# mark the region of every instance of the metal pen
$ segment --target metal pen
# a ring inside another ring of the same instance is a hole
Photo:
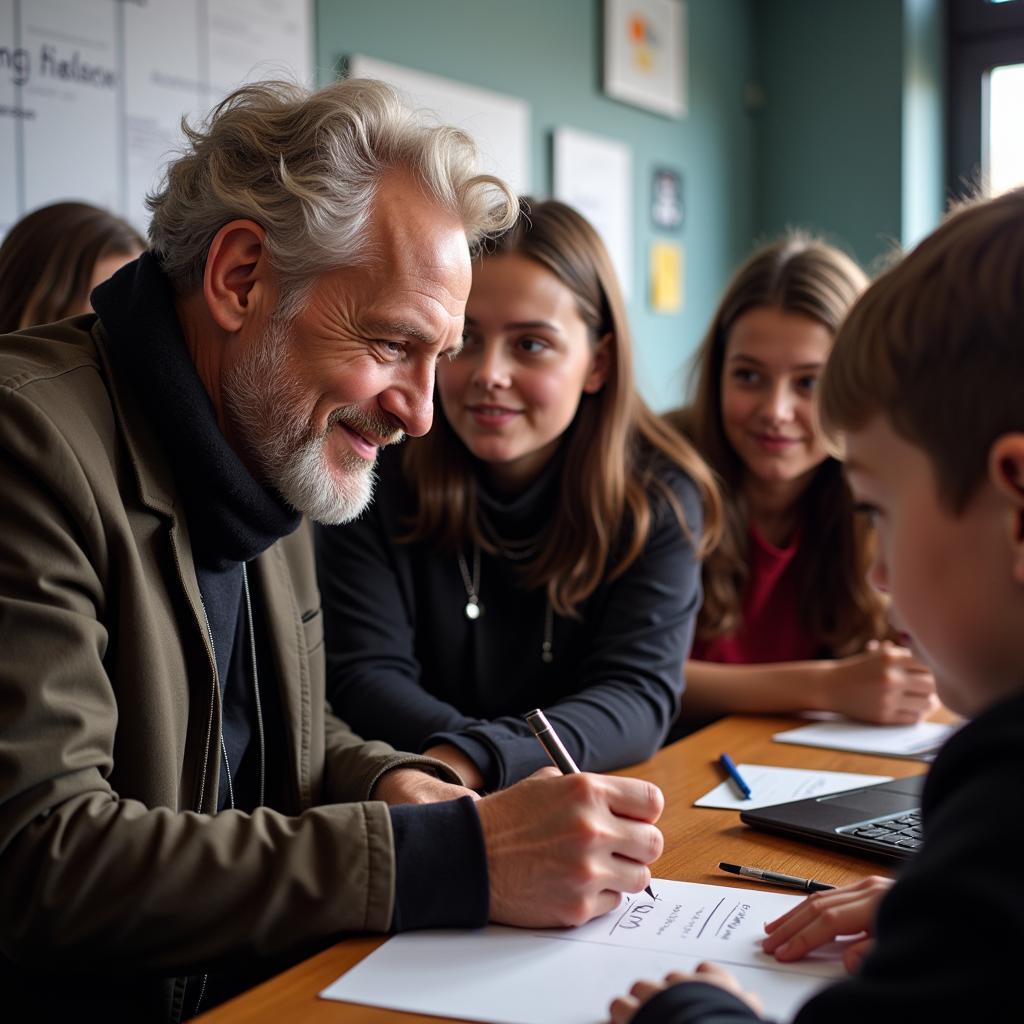
[[[544,748],[553,764],[563,775],[580,773],[580,770],[547,719],[542,710],[535,709],[527,713],[524,717],[538,740]],[[649,884],[644,890],[652,899],[656,898]]]
[[[782,886],[799,889],[806,892],[814,892],[834,889],[834,886],[818,881],[773,871],[721,862],[718,867],[727,872],[776,884]]]

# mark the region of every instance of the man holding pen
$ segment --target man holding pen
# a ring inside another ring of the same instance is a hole
[[[307,519],[337,523],[357,515],[370,499],[377,448],[430,429],[435,362],[459,349],[470,278],[470,245],[507,222],[517,206],[504,184],[474,173],[472,144],[461,132],[419,124],[383,84],[351,80],[310,94],[282,83],[255,83],[237,91],[196,128],[151,201],[151,250],[93,293],[93,314],[0,339],[0,977],[11,1019],[84,1019],[178,1021],[192,1017],[309,951],[344,934],[447,926],[579,924],[615,906],[622,892],[643,889],[660,848],[661,792],[643,781],[549,772],[479,800],[444,763],[363,741],[325,708],[323,624]]]

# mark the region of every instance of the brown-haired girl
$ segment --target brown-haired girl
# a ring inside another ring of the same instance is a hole
[[[607,252],[592,227],[570,207],[556,201],[523,203],[517,223],[493,242],[474,268],[462,354],[438,367],[439,414],[429,435],[382,455],[378,495],[369,514],[355,524],[320,531],[319,553],[328,647],[329,692],[336,711],[361,735],[438,756],[456,768],[473,789],[505,787],[548,762],[521,714],[542,706],[581,769],[601,771],[644,760],[659,748],[676,714],[683,685],[682,670],[700,603],[699,555],[718,527],[719,505],[711,476],[690,445],[648,409],[635,390],[625,309]]]
[[[146,249],[146,243],[130,224],[106,210],[82,202],[60,202],[36,209],[13,226],[0,247],[0,335],[91,311],[89,298],[91,290]]]
[[[687,674],[682,724],[695,724],[722,713],[828,710],[871,722],[912,723],[934,708],[934,681],[928,669],[897,643],[883,603],[866,581],[870,542],[869,525],[857,516],[838,461],[827,452],[814,407],[815,387],[842,320],[868,280],[849,256],[804,234],[794,233],[755,252],[732,278],[696,357],[693,405],[668,417],[694,444],[720,480],[725,508],[723,541],[703,564],[704,600]]]

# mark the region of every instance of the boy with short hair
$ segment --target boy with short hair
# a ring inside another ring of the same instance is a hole
[[[841,935],[864,933],[845,958],[853,976],[820,992],[800,1009],[794,1024],[878,1021],[1020,1020],[1019,973],[1024,944],[1024,893],[1015,868],[1024,844],[1024,818],[1018,805],[1024,785],[1024,188],[961,207],[901,262],[881,276],[854,307],[839,334],[821,384],[821,411],[826,430],[845,439],[845,470],[857,502],[877,525],[878,550],[870,579],[891,597],[895,624],[934,673],[942,703],[971,720],[947,742],[932,767],[923,794],[925,844],[894,885],[871,879],[812,897],[768,926],[764,948],[781,960],[794,960]],[[672,975],[660,984],[641,982],[611,1006],[614,1024],[716,1024],[756,1020],[756,1004],[725,970],[702,964],[697,975]]]

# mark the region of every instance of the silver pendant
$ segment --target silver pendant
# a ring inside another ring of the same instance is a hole
[[[465,606],[465,614],[467,618],[472,621],[477,620],[481,615],[483,610],[476,597],[471,597]]]

